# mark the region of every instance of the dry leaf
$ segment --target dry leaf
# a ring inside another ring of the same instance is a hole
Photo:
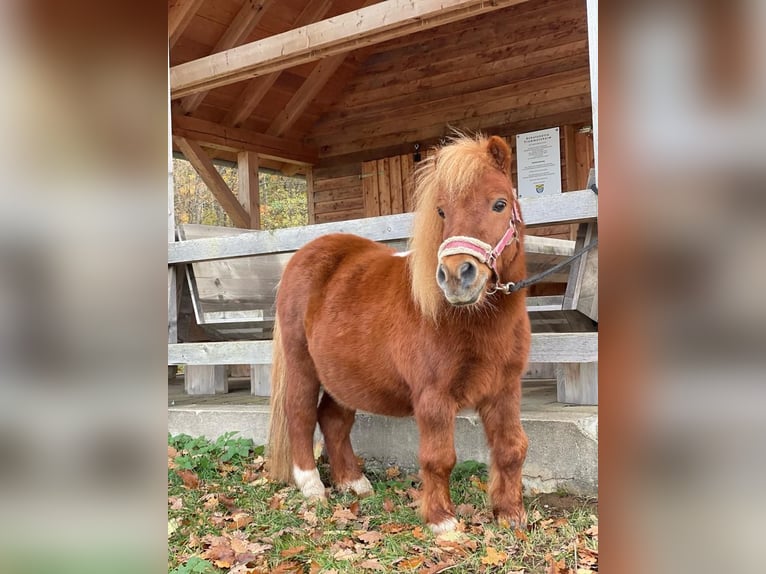
[[[309,574],[318,574],[322,570],[322,566],[318,563],[316,561],[312,561],[310,565]]]
[[[285,558],[297,555],[304,551],[306,548],[305,544],[304,545],[296,546],[285,549],[280,552],[280,556]]]
[[[547,564],[546,574],[567,574],[567,570],[564,559],[556,561],[554,557],[549,553],[545,557]]]
[[[393,534],[404,531],[410,527],[404,524],[398,523],[388,523],[381,526],[381,530],[386,533]]]
[[[172,496],[168,498],[168,504],[171,510],[179,510],[183,508],[183,501],[181,497],[176,497]]]
[[[292,561],[288,561],[280,564],[269,572],[272,574],[295,574],[302,573],[303,569],[302,565]]]
[[[184,486],[188,489],[196,489],[199,485],[199,478],[196,473],[190,470],[183,469],[181,470],[176,470],[176,474],[182,479]]]
[[[386,475],[387,479],[391,479],[396,478],[400,476],[400,470],[398,466],[393,466],[386,469]]]
[[[504,564],[508,557],[506,553],[502,551],[499,551],[491,547],[487,547],[485,556],[481,557],[481,563],[485,565],[493,565],[495,566]]]
[[[384,536],[381,532],[377,531],[365,531],[367,532],[362,532],[356,535],[357,538],[366,544],[375,544],[383,540]]]
[[[232,515],[229,519],[232,521],[235,528],[241,528],[245,526],[253,521],[253,517],[245,512],[239,512]]]
[[[276,493],[270,500],[269,505],[270,510],[279,510],[283,508],[284,502],[282,498]]]
[[[215,510],[218,506],[218,495],[214,494],[209,494],[202,497],[203,503],[203,507],[207,510]]]
[[[232,548],[227,544],[219,544],[211,547],[201,554],[202,558],[212,562],[216,566],[219,568],[229,568],[234,565],[235,559],[235,554]]]
[[[395,509],[395,505],[391,499],[387,498],[385,498],[382,504],[383,509],[387,512],[392,513]]]
[[[585,534],[594,537],[598,538],[598,525],[594,525],[585,530]]]
[[[347,509],[341,507],[337,507],[333,513],[331,521],[344,522],[357,519],[357,515]]]
[[[415,527],[412,531],[412,536],[420,540],[425,540],[427,536],[420,525],[419,527]]]
[[[230,511],[234,510],[236,506],[235,500],[224,495],[220,494],[218,497],[218,501],[226,507]]]
[[[356,516],[358,516],[360,508],[360,505],[358,501],[355,501],[351,503],[349,507],[349,511]]]
[[[424,562],[424,558],[420,557],[413,557],[401,561],[396,564],[398,569],[407,570],[413,570],[421,566]]]
[[[362,562],[358,565],[360,568],[372,570],[384,571],[388,570],[383,565],[379,563],[377,559],[370,559]]]
[[[528,540],[528,536],[526,532],[522,530],[518,529],[515,529],[514,534],[517,539],[522,541],[526,541]]]

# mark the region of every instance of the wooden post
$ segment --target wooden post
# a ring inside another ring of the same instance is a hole
[[[268,397],[271,393],[271,386],[270,382],[271,368],[271,364],[253,364],[251,367],[251,394],[255,396]]]
[[[239,199],[249,216],[249,228],[254,229],[261,229],[260,212],[259,177],[258,178],[259,167],[258,155],[251,151],[240,151],[238,157]]]
[[[598,362],[589,362],[587,363],[566,363],[556,364],[557,394],[557,402],[581,405],[598,405]]]
[[[312,224],[316,223],[314,190],[314,185],[313,168],[309,166],[306,170],[307,198],[308,206],[307,204],[308,224]]]
[[[185,392],[190,395],[210,395],[228,392],[228,381],[226,373],[226,365],[193,365],[187,364],[185,368]]]
[[[586,2],[588,29],[591,93],[594,149],[596,177],[596,182],[598,182],[598,77],[598,0],[587,0]]]
[[[168,135],[168,228],[167,233],[168,243],[175,241],[174,200],[174,186],[173,169],[172,146],[172,132],[170,98],[170,93],[168,90],[168,107],[167,109]],[[174,344],[178,342],[178,327],[177,323],[178,315],[175,266],[169,264],[168,271],[168,344]],[[168,366],[168,379],[171,380],[175,378],[177,371],[177,366]]]

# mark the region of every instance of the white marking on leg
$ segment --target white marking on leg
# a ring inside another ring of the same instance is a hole
[[[457,519],[453,517],[446,519],[439,523],[429,525],[433,533],[437,535],[452,531],[455,529],[458,523]]]
[[[412,250],[406,250],[408,251],[396,252],[393,255],[393,256],[398,257],[405,257],[409,256],[412,252]]]
[[[370,495],[373,491],[372,485],[364,475],[358,479],[341,484],[339,488],[344,491],[349,490],[353,491],[356,495],[363,496]]]
[[[325,498],[325,487],[320,478],[319,472],[316,468],[309,470],[303,470],[294,465],[293,474],[296,486],[300,489],[303,495],[307,498]]]

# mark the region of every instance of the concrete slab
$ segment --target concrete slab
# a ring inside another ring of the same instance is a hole
[[[559,490],[585,495],[597,495],[598,417],[596,407],[564,405],[556,402],[556,381],[524,382],[522,405],[522,423],[529,438],[529,449],[523,473],[526,492],[553,492]],[[250,395],[248,389],[249,379],[245,385],[230,383],[233,393],[211,397],[190,397],[178,389],[178,383],[169,386],[168,431],[173,434],[182,433],[214,439],[227,432],[235,431],[261,445],[267,441],[269,411],[267,399]],[[417,469],[418,431],[413,419],[386,417],[359,412],[352,433],[352,440],[356,453],[365,458],[369,466],[397,465],[404,469]],[[458,461],[472,460],[489,463],[489,453],[480,419],[473,411],[460,412],[456,424],[455,441]]]

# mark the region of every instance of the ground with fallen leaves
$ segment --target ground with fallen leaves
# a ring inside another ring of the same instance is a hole
[[[506,573],[583,574],[598,571],[598,525],[596,501],[560,494],[536,495],[525,500],[529,516],[529,528],[525,531],[507,529],[493,522],[487,499],[487,471],[485,465],[469,461],[456,466],[452,476],[452,494],[460,521],[457,531],[434,537],[417,514],[419,495],[419,478],[393,467],[377,473],[366,471],[374,486],[374,495],[360,500],[350,494],[331,493],[328,504],[308,504],[294,487],[270,481],[264,469],[263,447],[255,447],[252,441],[228,435],[213,441],[181,435],[168,438],[168,567],[170,574],[353,573],[396,572],[430,573]],[[329,485],[327,465],[319,464],[323,480]]]

